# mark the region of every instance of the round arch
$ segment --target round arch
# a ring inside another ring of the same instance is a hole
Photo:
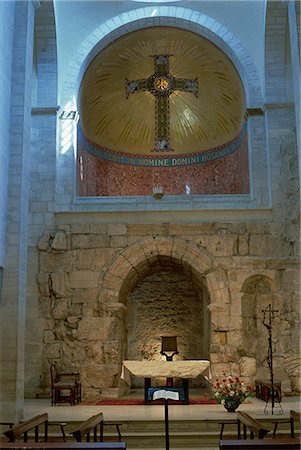
[[[268,351],[268,344],[267,339],[268,337],[265,326],[263,324],[263,312],[271,303],[274,309],[276,299],[275,294],[275,280],[272,279],[271,274],[258,273],[247,277],[244,281],[241,290],[242,294],[241,303],[242,329],[241,350],[245,357],[253,361],[254,365],[255,377],[257,373],[262,377],[269,377],[269,372],[266,366],[266,362]]]
[[[103,282],[103,301],[108,303],[125,302],[124,291],[125,293],[125,286],[131,279],[131,285],[140,280],[150,267],[150,265],[154,259],[159,258],[166,257],[179,263],[190,270],[196,276],[202,277],[206,280],[208,289],[211,299],[211,303],[224,303],[226,304],[230,302],[227,278],[224,271],[210,254],[193,243],[178,238],[166,237],[155,237],[142,238],[118,256],[106,273]]]
[[[206,353],[211,360],[215,337],[214,332],[215,328],[220,326],[220,321],[227,320],[230,324],[230,300],[228,282],[226,274],[222,268],[210,254],[195,244],[179,238],[150,236],[136,242],[119,255],[111,265],[104,276],[102,287],[102,296],[101,301],[105,310],[110,315],[122,314],[124,321],[119,321],[120,329],[118,346],[124,357],[126,353],[127,332],[124,323],[127,312],[127,296],[151,270],[156,261],[164,261],[163,265],[168,261],[172,264],[182,267],[185,273],[189,273],[193,283],[201,289],[204,288],[206,293],[206,311],[205,316],[207,324],[203,330],[207,348]],[[212,370],[214,374],[218,365],[215,361],[211,361]]]
[[[64,107],[68,104],[69,108],[76,108],[76,96],[81,79],[88,65],[100,50],[119,37],[130,32],[144,28],[157,25],[179,27],[196,33],[208,39],[222,50],[228,56],[235,66],[242,80],[246,95],[247,107],[262,107],[262,97],[259,79],[256,68],[252,59],[238,38],[226,27],[212,18],[199,12],[186,8],[157,5],[157,16],[152,18],[153,7],[140,8],[114,17],[102,24],[87,37],[78,48],[70,64],[63,90],[61,103]]]

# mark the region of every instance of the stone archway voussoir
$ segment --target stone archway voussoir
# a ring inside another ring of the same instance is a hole
[[[122,255],[119,255],[118,257],[113,264],[110,269],[107,273],[105,277],[105,280],[113,276],[123,279],[125,279],[128,274],[133,268],[132,264]]]
[[[105,288],[102,293],[101,299],[100,299],[103,304],[108,303],[118,303],[119,301],[119,291],[114,290],[107,288]]]
[[[158,254],[158,255],[163,256],[171,257],[174,243],[174,239],[157,239],[155,240],[155,244]]]
[[[156,256],[158,256],[158,249],[154,238],[150,238],[141,242],[141,250],[143,251],[144,257],[145,258],[149,260],[149,259],[153,259]]]
[[[181,261],[186,253],[188,248],[188,242],[183,240],[176,240],[175,238],[174,242],[174,246],[173,244],[171,256],[175,259]]]
[[[120,290],[123,283],[123,278],[120,277],[113,273],[111,273],[110,276],[108,276],[104,279],[103,284],[103,288],[116,291],[118,293]]]
[[[215,270],[211,272],[206,275],[206,279],[208,283],[209,290],[213,293],[212,300],[217,303],[230,303],[230,301],[227,277],[223,269],[219,267]]]
[[[188,250],[183,257],[183,262],[192,266],[195,270],[201,274],[202,274],[206,273],[212,269],[213,263],[213,259],[209,256],[206,254],[202,253],[196,248],[190,248],[190,247],[186,250]]]
[[[125,255],[124,256],[124,257],[134,268],[140,264],[140,262],[144,261],[146,257],[144,252],[142,248],[140,246],[140,248],[135,250],[134,252],[128,253]]]

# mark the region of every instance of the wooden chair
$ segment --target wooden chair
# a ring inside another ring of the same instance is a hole
[[[79,375],[78,373],[58,373],[54,364],[52,364],[50,368],[51,380],[51,404],[56,405],[57,403],[68,402],[73,405],[77,402],[81,402],[81,385]]]

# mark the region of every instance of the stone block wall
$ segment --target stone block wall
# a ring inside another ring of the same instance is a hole
[[[81,373],[85,399],[98,398],[108,389],[121,390],[120,376],[122,359],[140,358],[138,349],[142,340],[157,338],[167,330],[169,334],[177,334],[181,351],[179,358],[210,358],[214,377],[226,373],[243,376],[250,383],[257,377],[269,379],[268,370],[265,360],[268,348],[267,333],[261,321],[261,310],[271,304],[280,312],[275,322],[275,374],[282,380],[287,391],[299,391],[297,358],[299,353],[298,341],[299,300],[299,274],[297,257],[287,257],[290,244],[273,233],[273,223],[202,223],[194,224],[167,223],[157,224],[65,224],[44,232],[39,242],[39,300],[40,316],[43,320],[43,355],[40,393],[49,393],[49,364],[54,362],[60,370],[75,370]],[[176,326],[170,324],[171,311],[164,317],[164,309],[171,305]],[[191,322],[183,320],[183,314],[189,315],[189,307],[194,317]],[[161,304],[158,310],[153,307],[154,296]],[[256,339],[261,344],[258,348],[253,345]],[[195,343],[193,352],[187,350]]]

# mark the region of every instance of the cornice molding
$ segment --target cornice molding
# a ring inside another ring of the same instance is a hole
[[[54,106],[52,107],[33,107],[31,110],[32,115],[52,115],[57,113],[57,112],[60,108],[60,106]]]
[[[295,104],[292,102],[268,102],[270,103],[265,103],[264,106],[267,109],[291,109],[295,107]]]

